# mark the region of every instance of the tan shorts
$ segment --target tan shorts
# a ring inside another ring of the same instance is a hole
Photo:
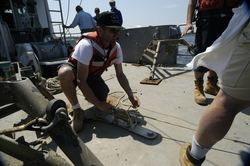
[[[240,36],[236,51],[235,51],[230,60],[221,78],[221,89],[231,96],[238,99],[250,101],[250,24],[248,20],[248,23],[243,31]]]

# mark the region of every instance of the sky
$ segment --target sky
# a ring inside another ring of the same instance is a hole
[[[122,14],[123,18],[123,25],[121,25],[127,29],[129,28],[142,27],[154,26],[165,25],[177,25],[181,24],[186,23],[187,13],[188,0],[128,0],[116,0],[116,8],[120,10]],[[106,11],[110,11],[109,0],[61,0],[61,4],[62,6],[64,23],[66,23],[66,25],[70,25],[74,19],[76,13],[75,8],[77,5],[81,5],[84,11],[89,13],[93,16],[95,16],[94,9],[99,6],[100,13]],[[53,10],[59,9],[58,1],[48,0],[50,9]],[[78,25],[74,29],[70,28],[70,32],[80,32]],[[55,18],[60,16],[51,16]],[[181,25],[181,29],[185,28]]]

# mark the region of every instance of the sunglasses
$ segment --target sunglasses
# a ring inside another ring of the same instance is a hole
[[[122,30],[118,29],[119,30],[112,28],[108,30],[110,31],[108,32],[115,34],[120,32]]]

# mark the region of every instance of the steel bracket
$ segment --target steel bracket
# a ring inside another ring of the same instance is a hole
[[[125,129],[141,136],[148,139],[155,139],[157,137],[157,133],[151,130],[145,128],[138,125],[133,125],[127,126],[123,125],[127,123],[127,122],[121,119],[118,119],[114,121],[114,116],[110,114],[102,113],[98,113],[96,116],[101,119],[105,120],[116,125]]]

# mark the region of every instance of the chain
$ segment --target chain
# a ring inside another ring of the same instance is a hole
[[[32,120],[26,124],[19,126],[8,129],[0,130],[0,135],[5,134],[16,132],[20,131],[29,130],[37,130],[32,127],[34,125],[48,125],[49,123],[46,119],[42,118],[37,118]]]

